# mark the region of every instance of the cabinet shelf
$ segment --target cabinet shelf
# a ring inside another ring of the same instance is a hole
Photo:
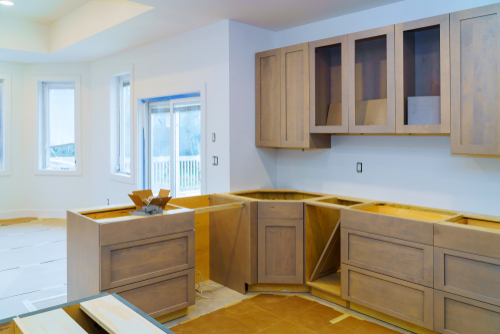
[[[337,296],[341,296],[341,271],[339,270],[338,272],[321,278],[312,282],[306,282],[307,285],[323,291]]]

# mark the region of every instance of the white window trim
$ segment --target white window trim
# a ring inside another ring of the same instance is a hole
[[[81,157],[81,94],[80,75],[65,75],[63,76],[38,76],[34,78],[34,95],[37,102],[36,117],[37,121],[37,125],[35,133],[37,145],[35,163],[35,175],[41,176],[45,175],[58,176],[81,176],[81,164],[82,166]],[[42,107],[40,104],[40,94],[39,87],[41,82],[49,82],[52,81],[75,81],[75,152],[76,166],[75,170],[48,170],[40,169],[40,157],[43,147],[42,148],[43,142],[41,139],[41,126],[42,128],[40,113]]]
[[[136,146],[137,139],[136,134],[136,109],[134,101],[134,77],[133,64],[128,64],[116,67],[115,67],[110,70],[109,77],[110,86],[109,97],[109,145],[110,152],[109,169],[109,179],[116,181],[131,184],[135,184],[136,180],[137,163]],[[128,74],[130,79],[130,132],[130,175],[120,173],[116,173],[115,169],[116,161],[116,151],[118,134],[116,134],[117,120],[118,103],[121,101],[117,98],[117,77]],[[116,130],[112,130],[114,126]]]
[[[7,176],[11,175],[11,123],[12,95],[12,86],[11,75],[4,73],[0,73],[0,79],[3,80],[3,96],[2,100],[3,102],[2,111],[3,123],[2,121],[3,129],[3,161],[4,169],[0,168],[0,176]]]

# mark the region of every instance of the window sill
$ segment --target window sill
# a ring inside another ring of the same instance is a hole
[[[0,170],[0,177],[3,176],[10,176],[11,174],[10,170]]]
[[[131,184],[134,184],[134,179],[132,178],[132,174],[129,175],[117,173],[110,173],[109,177],[111,178],[109,179],[119,182]]]
[[[49,170],[51,169],[43,170],[38,169],[35,171],[35,175],[42,176],[81,176],[81,172],[78,168],[75,170]]]

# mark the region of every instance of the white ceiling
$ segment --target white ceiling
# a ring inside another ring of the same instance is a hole
[[[70,62],[91,61],[124,51],[178,34],[228,19],[271,30],[277,31],[392,3],[403,0],[134,0],[134,2],[154,7],[153,9],[53,53],[38,53],[5,49],[0,49],[0,60],[7,60],[25,62],[56,62],[63,61]],[[73,9],[90,1],[87,0],[13,0],[16,6],[28,8],[8,16],[30,20],[50,23],[69,13]],[[0,8],[0,16],[4,15],[9,8]],[[125,2],[122,0],[103,0],[111,2]]]
[[[21,20],[44,24],[50,24],[66,15],[90,1],[91,0],[11,0],[16,4],[13,6],[0,6],[0,17],[9,17]]]

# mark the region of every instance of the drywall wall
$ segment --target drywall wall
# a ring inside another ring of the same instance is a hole
[[[500,215],[500,207],[498,203],[498,189],[500,189],[500,159],[454,157],[450,155],[450,137],[426,137],[332,136],[332,148],[328,150],[312,151],[307,152],[283,150],[278,151],[278,188],[288,188],[348,195],[389,201],[486,214]],[[447,0],[436,1],[428,0],[406,0],[401,2],[311,24],[286,30],[278,33],[278,43],[280,47],[388,25],[432,16],[489,4],[496,2],[483,0],[469,1]],[[363,174],[356,173],[356,162],[363,162]]]
[[[255,145],[255,53],[274,48],[276,43],[275,33],[268,30],[258,28],[233,21],[229,21],[229,89],[230,119],[230,190],[235,191],[248,189],[275,188],[277,180],[277,166],[276,149],[258,149]]]
[[[109,97],[109,76],[114,68],[121,65],[133,64],[134,72],[134,100],[137,108],[142,108],[142,103],[137,103],[137,99],[166,96],[205,89],[206,99],[205,103],[206,121],[205,135],[206,145],[205,155],[206,163],[201,167],[206,169],[206,193],[226,192],[230,190],[229,76],[229,21],[215,24],[96,61],[91,64],[92,72],[92,136],[91,141],[93,162],[92,167],[92,205],[106,205],[109,198],[110,204],[131,202],[127,194],[143,186],[136,181],[132,184],[120,182],[110,178]],[[218,156],[219,166],[211,166],[211,156]],[[215,131],[217,139],[215,143],[211,141],[211,135]]]
[[[24,181],[22,199],[22,209],[31,210],[40,210],[36,215],[43,216],[43,211],[47,210],[51,214],[65,217],[65,210],[91,206],[91,181],[93,177],[91,173],[92,158],[90,145],[93,135],[91,112],[91,68],[89,63],[60,63],[56,64],[24,64],[24,110],[23,125],[14,127],[12,132],[23,131],[24,148],[22,153],[17,151],[16,155],[23,155]],[[63,76],[66,75],[80,75],[81,113],[81,176],[45,175],[35,175],[37,156],[37,141],[36,134],[38,114],[37,99],[37,86],[35,76]],[[22,165],[12,166],[14,170]]]
[[[11,99],[12,103],[11,110],[11,173],[8,175],[0,175],[0,211],[9,211],[18,210],[22,208],[24,169],[23,159],[24,143],[23,132],[17,129],[22,129],[23,125],[24,69],[22,64],[7,62],[0,62],[0,73],[6,73],[11,75],[11,83],[12,87],[11,94]]]

